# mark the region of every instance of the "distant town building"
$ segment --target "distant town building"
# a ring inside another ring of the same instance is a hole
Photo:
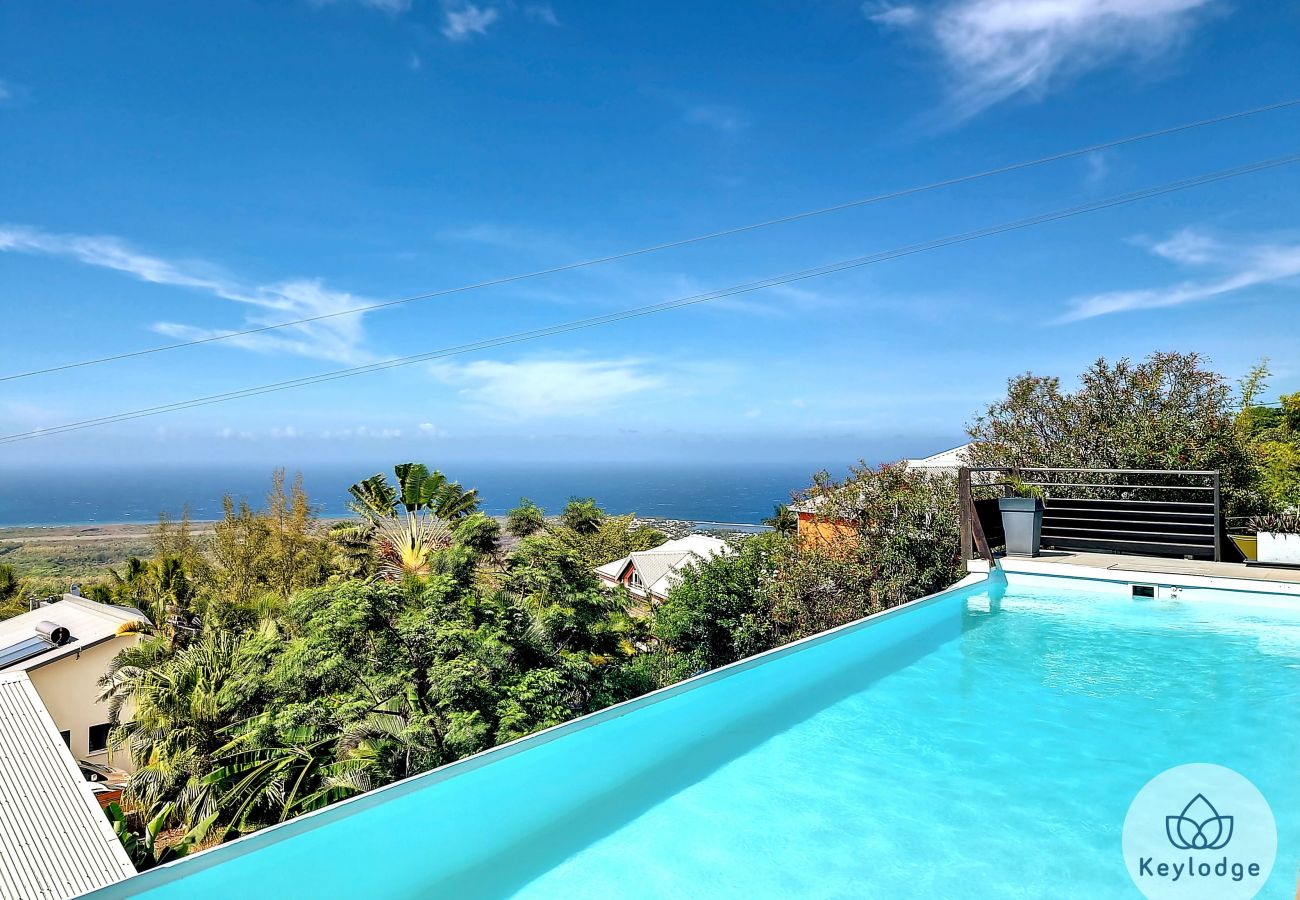
[[[64,900],[121,881],[136,871],[95,797],[93,785],[86,781],[26,671],[12,670],[0,673],[0,900]]]
[[[624,585],[632,596],[658,603],[666,599],[670,589],[680,578],[681,571],[688,566],[731,552],[731,547],[726,541],[710,536],[694,534],[671,541],[649,550],[636,552],[623,558],[596,568],[594,573],[608,586]]]
[[[60,599],[45,601],[29,612],[0,622],[0,674],[26,672],[75,759],[109,765],[108,743],[109,721],[107,706],[97,699],[101,691],[97,683],[118,651],[135,644],[141,635],[122,628],[136,623],[149,624],[149,619],[138,610],[101,603],[66,593]],[[130,765],[124,754],[118,754],[110,763],[122,769]]]

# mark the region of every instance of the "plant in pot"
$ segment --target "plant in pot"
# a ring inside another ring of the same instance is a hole
[[[1044,505],[1042,490],[1014,479],[1010,485],[1010,495],[999,499],[999,509],[1004,529],[1006,552],[1010,556],[1039,556]]]
[[[1250,522],[1257,534],[1257,558],[1260,563],[1283,565],[1300,566],[1300,510],[1271,514],[1254,517]]]

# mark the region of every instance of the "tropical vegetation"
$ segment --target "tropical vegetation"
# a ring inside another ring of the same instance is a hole
[[[894,464],[852,467],[842,480],[821,472],[799,501],[814,526],[805,533],[793,508],[778,505],[764,534],[734,539],[732,551],[686,568],[664,602],[655,605],[601,585],[593,568],[668,539],[632,515],[610,516],[591,498],[574,498],[554,517],[525,499],[500,522],[482,513],[478,493],[423,465],[406,462],[351,486],[353,518],[331,523],[320,521],[299,481],[275,472],[264,507],[226,500],[223,519],[200,539],[187,519],[159,521],[151,557],[132,557],[85,591],[93,599],[139,607],[154,623],[105,672],[100,686],[114,723],[110,744],[134,766],[113,825],[142,868],[215,840],[269,825],[691,676],[943,588],[962,576],[955,475]],[[1258,402],[1268,371],[1262,366],[1235,393],[1194,354],[1156,354],[1141,363],[1097,361],[1068,392],[1057,379],[1025,374],[970,425],[976,464],[1220,468],[1237,511],[1266,514],[1296,505],[1300,396],[1290,395],[1276,408]],[[0,565],[0,610],[23,607],[21,578]]]

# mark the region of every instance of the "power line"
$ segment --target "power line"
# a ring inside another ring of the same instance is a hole
[[[842,261],[691,296],[541,328],[331,372],[115,414],[1,437],[0,444],[26,440],[312,385],[471,352],[518,343],[609,324],[860,267],[1089,213],[1191,188],[1300,162],[1300,153],[1223,170],[1093,202]]]
[[[0,376],[0,382],[10,381],[233,339],[300,325],[503,285],[608,263],[734,235],[971,182],[1126,145],[1300,105],[1300,97],[1276,103],[1130,136],[982,171],[749,224],[547,268],[429,292],[383,302],[232,332],[7,375]]]

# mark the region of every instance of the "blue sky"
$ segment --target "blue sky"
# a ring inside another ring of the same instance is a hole
[[[625,4],[410,0],[88,4],[13,1],[0,6],[0,275],[6,373],[329,312],[740,225],[1299,96],[1300,11],[1292,4],[1116,0]],[[1155,349],[1199,350],[1234,379],[1264,355],[1273,358],[1273,392],[1300,389],[1300,227],[1294,217],[1300,165],[692,309],[308,388],[0,447],[0,465],[52,461],[251,461],[286,464],[359,459],[778,459],[818,465],[930,452],[959,441],[964,423],[1022,370],[1071,376],[1096,357],[1141,356]],[[0,431],[6,434],[326,371],[642,305],[908,244],[1296,151],[1300,110],[1295,108],[997,178],[552,277],[39,378],[0,383]]]

